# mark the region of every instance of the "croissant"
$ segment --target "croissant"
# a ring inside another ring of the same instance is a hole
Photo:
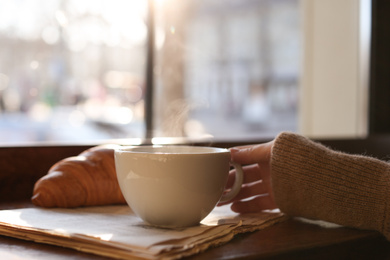
[[[114,152],[116,145],[101,145],[89,149],[76,156],[64,159],[58,162],[51,167],[46,175],[41,178],[35,183],[31,200],[34,205],[42,207],[61,207],[68,208],[84,206],[93,206],[111,204],[122,204],[126,203],[119,187],[115,171]]]

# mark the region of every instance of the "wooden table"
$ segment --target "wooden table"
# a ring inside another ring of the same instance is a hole
[[[370,231],[364,231],[347,228],[326,229],[315,225],[304,223],[293,218],[285,222],[280,223],[263,230],[251,233],[239,235],[227,244],[211,249],[189,258],[193,259],[390,259],[390,243],[378,233]],[[90,146],[31,146],[27,147],[0,147],[0,209],[7,209],[27,207],[33,207],[29,201],[35,181],[46,173],[50,166],[61,159],[69,156],[76,155]],[[107,259],[102,257],[80,252],[70,249],[47,245],[0,236],[0,259],[12,259],[16,260],[25,259],[35,259],[39,260],[52,259]],[[384,136],[358,140],[327,140],[322,142],[331,147],[339,150],[354,153],[370,154],[379,158],[385,158],[390,152],[390,136]],[[229,147],[247,143],[214,143],[213,145],[219,147]],[[248,143],[257,143],[261,141],[252,141]]]
[[[230,242],[221,246],[210,249],[204,252],[189,258],[190,259],[303,259],[390,259],[390,243],[385,240],[379,233],[346,228],[324,228],[317,225],[310,224],[294,219],[290,219],[285,222],[279,223],[260,231],[238,235]],[[41,260],[52,259],[60,260],[79,259],[83,260],[92,259],[97,260],[106,258],[69,249],[56,246],[48,245],[6,237],[0,235],[0,259],[12,259],[10,260],[33,259]],[[6,209],[28,207],[34,206],[27,201],[18,201],[10,203],[0,203],[0,209]]]

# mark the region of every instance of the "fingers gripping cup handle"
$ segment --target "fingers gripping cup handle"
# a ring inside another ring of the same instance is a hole
[[[235,181],[230,191],[222,195],[220,202],[225,202],[229,201],[235,197],[239,192],[241,188],[243,181],[243,173],[242,166],[239,164],[232,162],[229,163],[235,168]]]

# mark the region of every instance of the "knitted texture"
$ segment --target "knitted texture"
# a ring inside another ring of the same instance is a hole
[[[271,166],[272,184],[276,202],[281,211],[289,215],[323,220],[346,226],[364,229],[381,231],[390,241],[389,197],[390,185],[390,164],[380,160],[366,156],[352,155],[335,151],[301,136],[291,133],[281,133],[275,140],[272,152]]]

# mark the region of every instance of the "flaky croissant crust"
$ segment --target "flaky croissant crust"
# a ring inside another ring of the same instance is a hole
[[[34,205],[42,207],[62,207],[67,208],[85,206],[92,206],[112,204],[124,204],[125,200],[121,192],[117,179],[115,170],[114,151],[118,146],[114,145],[104,145],[94,147],[83,152],[77,156],[64,159],[56,163],[49,169],[48,174],[44,176],[36,182],[33,191],[32,201]]]

